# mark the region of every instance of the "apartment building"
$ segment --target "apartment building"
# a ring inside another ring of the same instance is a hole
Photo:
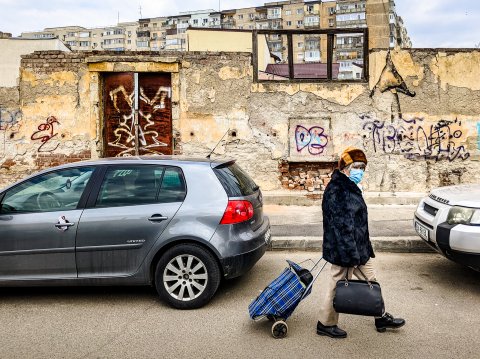
[[[188,47],[186,33],[187,27],[252,30],[256,29],[269,30],[302,30],[344,28],[367,28],[367,0],[306,1],[302,0],[289,0],[285,1],[267,2],[262,6],[216,11],[212,9],[184,12],[177,15],[139,19],[138,21],[119,23],[117,25],[98,28],[86,28],[78,26],[47,28],[42,31],[22,33],[21,37],[30,38],[59,38],[73,50],[107,50],[158,51],[167,50],[186,51]],[[385,12],[385,6],[389,6],[388,23],[383,23],[383,17],[378,17],[381,21],[374,20],[368,27],[375,28],[369,34],[376,39],[383,36],[389,41],[373,41],[382,47],[395,46],[411,47],[411,43],[401,17],[396,15],[394,0],[368,0],[371,12],[380,11]],[[334,61],[340,64],[339,76],[344,79],[355,78],[363,63],[363,36],[359,34],[337,35],[334,44]],[[327,35],[295,34],[292,39],[294,63],[327,62]],[[286,35],[272,34],[267,36],[268,47],[278,62],[286,62],[288,55]]]
[[[337,35],[335,43],[334,61],[339,63],[339,79],[347,80],[361,77],[361,71],[357,71],[363,66],[364,52],[363,46],[364,42],[363,34],[353,34]],[[336,28],[367,28],[366,5],[366,0],[337,0],[336,11]]]

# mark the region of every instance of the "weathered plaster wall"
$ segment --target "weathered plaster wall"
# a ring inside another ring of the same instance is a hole
[[[480,87],[477,80],[480,70],[480,53],[475,51],[414,50],[388,52],[378,50],[370,54],[370,83],[332,83],[310,84],[266,83],[256,84],[252,82],[251,56],[247,53],[140,53],[136,54],[88,53],[65,55],[49,52],[26,56],[22,63],[20,86],[16,96],[0,91],[0,98],[14,96],[10,106],[17,104],[21,114],[14,127],[2,128],[0,134],[0,187],[44,166],[90,157],[94,158],[102,156],[102,73],[113,71],[164,71],[172,74],[172,115],[174,136],[176,140],[175,153],[205,157],[223,136],[213,155],[235,157],[265,190],[291,187],[285,176],[285,163],[290,162],[295,172],[304,167],[312,173],[314,185],[305,187],[316,191],[322,189],[328,175],[322,172],[338,160],[338,155],[346,146],[353,145],[365,150],[369,159],[365,188],[369,191],[426,191],[436,185],[479,182]]]

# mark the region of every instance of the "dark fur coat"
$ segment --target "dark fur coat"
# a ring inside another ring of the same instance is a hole
[[[322,204],[324,233],[323,244],[323,255],[324,259],[333,264],[344,267],[351,267],[365,264],[374,254],[369,236],[367,207],[363,198],[361,191],[356,184],[345,175],[336,169],[324,193]]]

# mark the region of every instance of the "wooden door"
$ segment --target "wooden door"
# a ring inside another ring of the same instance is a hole
[[[138,88],[135,92],[134,73],[109,73],[104,76],[104,116],[105,120],[104,133],[104,154],[108,157],[126,156],[156,154],[171,155],[173,152],[171,109],[171,82],[169,74],[157,73],[138,73]],[[136,114],[135,103],[136,98],[138,102],[138,111]],[[138,127],[136,123],[135,118],[138,118]]]

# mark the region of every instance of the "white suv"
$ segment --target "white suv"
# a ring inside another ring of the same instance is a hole
[[[415,213],[414,224],[417,234],[436,250],[447,258],[476,270],[480,272],[480,185],[459,185],[439,188],[432,190],[428,197],[421,200]]]

